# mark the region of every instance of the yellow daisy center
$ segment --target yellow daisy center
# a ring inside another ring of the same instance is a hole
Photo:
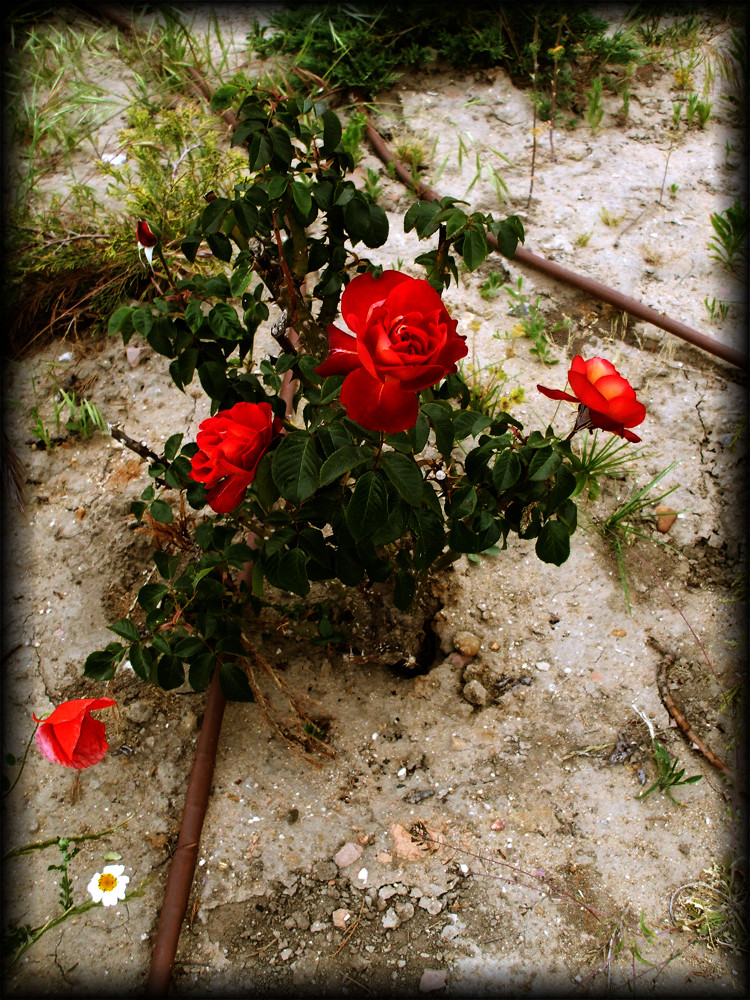
[[[117,880],[116,877],[109,873],[103,873],[98,880],[98,886],[101,891],[105,892],[109,892],[116,888],[117,884]]]

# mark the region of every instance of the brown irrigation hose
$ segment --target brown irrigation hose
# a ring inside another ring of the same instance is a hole
[[[203,823],[210,793],[218,743],[226,702],[220,688],[219,679],[220,664],[217,662],[210,686],[192,769],[186,793],[181,830],[168,875],[145,994],[150,997],[166,997],[170,983],[174,959],[193,881]]]
[[[750,368],[750,360],[747,355],[655,310],[632,298],[595,280],[579,274],[519,246],[516,250],[513,261],[529,266],[557,280],[564,282],[608,303],[616,308],[644,321],[648,322],[743,370]],[[423,200],[438,201],[441,196],[432,189],[415,181],[409,169],[395,157],[368,118],[367,137],[377,155],[386,165],[392,164],[397,176]],[[497,251],[498,245],[492,234],[487,234],[488,241]],[[367,114],[366,106],[360,105],[358,109]]]

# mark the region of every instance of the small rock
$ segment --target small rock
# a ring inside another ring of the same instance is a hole
[[[467,631],[462,631],[455,634],[453,641],[454,647],[458,652],[468,656],[475,656],[479,652],[481,645],[479,637]]]
[[[379,888],[378,895],[381,899],[386,900],[397,893],[397,891],[395,887],[391,885],[386,885]]]
[[[295,911],[291,916],[296,926],[300,930],[305,931],[310,928],[310,920],[308,915],[303,911]]]
[[[360,858],[363,852],[363,848],[358,844],[350,842],[342,847],[333,858],[334,863],[340,868],[346,867],[352,864]]]
[[[550,671],[550,663],[546,661],[537,661],[536,666],[537,670],[544,671]]]
[[[404,902],[400,902],[396,904],[395,910],[402,922],[404,922],[412,918],[415,912],[414,906],[411,902],[408,901]]]
[[[677,517],[677,513],[672,510],[668,505],[659,505],[654,508],[654,511],[657,516],[657,530],[662,533],[667,533],[674,523]]]
[[[443,970],[439,970],[425,969],[420,980],[419,991],[423,993],[446,988],[447,972]]]
[[[145,724],[151,719],[154,713],[154,709],[146,702],[139,699],[129,704],[125,710],[125,714],[129,721],[138,724]]]
[[[441,912],[443,908],[442,903],[437,899],[427,896],[422,896],[419,900],[418,905],[427,911],[430,915],[435,916]]]
[[[351,918],[351,912],[343,907],[334,911],[332,915],[332,921],[335,927],[340,930],[346,929],[347,923]]]
[[[506,822],[503,818],[499,817],[491,824],[491,829],[495,831],[501,831],[505,829]]]
[[[445,941],[450,941],[456,938],[460,933],[459,929],[454,924],[449,924],[443,928],[440,934],[441,939]]]
[[[309,928],[310,933],[318,933],[327,929],[328,925],[321,921],[314,921]]]
[[[477,680],[472,680],[463,687],[463,697],[471,704],[482,707],[487,705],[488,695],[486,688]]]
[[[281,952],[280,957],[282,961],[288,961],[292,957],[294,953],[291,948],[286,948]]]
[[[385,930],[398,928],[401,921],[393,908],[389,907],[383,917],[381,922]]]

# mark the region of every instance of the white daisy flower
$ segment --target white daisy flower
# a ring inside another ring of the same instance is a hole
[[[126,887],[130,880],[128,876],[124,875],[124,865],[111,865],[103,868],[101,873],[97,872],[87,886],[87,890],[96,904],[100,902],[105,906],[116,905],[119,901],[124,900],[126,893]]]

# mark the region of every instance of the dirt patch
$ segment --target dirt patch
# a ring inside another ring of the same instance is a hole
[[[375,590],[332,601],[347,640],[328,652],[296,625],[265,622],[256,647],[328,721],[333,759],[311,766],[268,730],[255,704],[228,705],[196,877],[172,982],[175,995],[417,995],[421,984],[457,995],[636,992],[744,995],[744,957],[670,923],[672,893],[741,857],[745,807],[736,788],[685,741],[664,709],[655,680],[662,655],[649,639],[676,657],[668,676],[674,699],[710,748],[735,771],[742,763],[736,720],[744,670],[746,383],[743,373],[528,271],[498,258],[445,295],[477,365],[497,364],[527,396],[514,410],[530,429],[567,420],[534,386],[564,384],[568,361],[576,352],[610,357],[648,406],[638,486],[679,461],[659,485],[679,515],[667,535],[639,541],[625,553],[632,611],[629,616],[614,554],[599,530],[602,518],[632,490],[632,479],[607,480],[597,502],[583,499],[571,557],[561,568],[539,564],[528,544],[514,539],[503,552],[448,567],[420,617],[386,621]],[[57,342],[6,369],[5,429],[26,469],[26,515],[4,498],[4,607],[5,745],[20,757],[32,716],[64,699],[104,690],[82,679],[83,658],[112,639],[106,625],[127,613],[152,570],[148,537],[135,530],[128,508],[149,482],[145,464],[103,434],[40,451],[29,431],[35,384],[46,387],[48,420],[56,384],[74,374],[106,417],[157,451],[177,428],[192,438],[208,409],[200,390],[172,388],[164,360],[144,347],[134,365],[122,346],[110,340],[99,349]],[[670,67],[654,65],[633,78],[629,123],[617,126],[613,108],[596,136],[585,126],[555,134],[556,159],[540,141],[533,199],[524,217],[528,246],[705,330],[705,296],[731,302],[729,318],[708,331],[725,343],[744,348],[742,289],[707,255],[711,212],[726,208],[740,190],[741,130],[715,87],[713,119],[674,145],[668,163],[676,194],[659,201],[674,94]],[[108,726],[110,753],[77,783],[33,752],[10,801],[5,834],[8,848],[61,835],[117,828],[101,840],[84,841],[70,868],[77,901],[108,850],[119,854],[135,887],[150,878],[140,899],[70,918],[32,947],[6,982],[9,995],[119,995],[143,988],[205,698],[198,694],[152,690],[123,669],[108,690],[119,706]],[[481,150],[503,149],[509,201],[501,208],[485,175],[471,189],[472,206],[489,212],[523,211],[529,187],[531,98],[499,73],[465,79],[444,73],[405,82],[378,105],[383,124],[438,138],[434,164],[450,156],[439,187],[460,197],[473,179],[472,164],[456,165],[457,136],[469,132]],[[47,849],[6,861],[5,922],[40,926],[56,911],[55,850]],[[479,293],[491,272],[538,304],[549,324],[567,320],[551,349],[558,365],[544,365],[512,331],[518,320],[505,293],[488,300]],[[635,708],[649,716],[659,741],[699,782],[675,790],[679,805],[660,792],[636,799],[657,777],[648,729]],[[404,190],[382,175],[392,239],[373,258],[388,267],[419,252],[415,237],[400,230]],[[625,217],[617,228],[601,222],[601,208]],[[417,854],[403,857],[404,830]]]

